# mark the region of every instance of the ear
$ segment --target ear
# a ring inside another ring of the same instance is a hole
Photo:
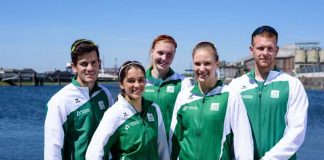
[[[279,51],[279,46],[277,46],[275,55],[276,57]]]
[[[101,59],[98,60],[99,66],[99,71],[101,68]]]
[[[124,87],[121,81],[119,84],[119,85],[121,89],[124,89]]]
[[[253,48],[253,46],[250,46],[249,48],[251,55],[254,55]]]
[[[77,73],[77,66],[73,63],[71,63],[71,66],[74,73]]]

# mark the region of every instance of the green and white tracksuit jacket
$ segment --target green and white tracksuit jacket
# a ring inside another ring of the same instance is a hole
[[[127,160],[169,160],[169,153],[163,121],[159,107],[151,101],[142,99],[142,111],[138,112],[134,107],[125,100],[123,96],[119,95],[118,100],[112,107],[107,110],[91,141],[86,154],[86,159],[93,160],[110,159],[108,158]]]
[[[152,67],[150,67],[146,72],[146,84],[145,91],[143,97],[148,100],[150,100],[157,104],[160,107],[162,114],[167,135],[168,136],[169,131],[171,122],[172,114],[174,108],[174,104],[176,100],[178,93],[183,89],[192,86],[191,81],[183,76],[179,74],[174,72],[171,68],[167,74],[167,78],[163,80],[162,79],[158,79],[154,77],[151,75]]]
[[[299,80],[284,73],[275,68],[274,70],[270,72],[265,82],[263,83],[256,81],[254,71],[233,80],[230,84],[231,87],[240,91],[246,107],[252,130],[254,142],[254,156],[258,159],[272,160],[274,159],[279,160],[296,159],[296,152],[302,144],[304,140],[306,130],[308,101],[307,96],[302,84]]]
[[[80,160],[85,159],[85,155],[87,148],[92,136],[96,129],[106,109],[114,103],[111,93],[103,86],[96,84],[90,93],[89,87],[80,87],[80,84],[73,77],[72,83],[68,84],[54,95],[47,104],[47,113],[44,128],[44,159],[47,160],[76,159]]]
[[[170,132],[169,147],[171,151],[171,159],[200,160],[235,159],[234,157],[239,160],[253,160],[253,141],[246,111],[240,94],[233,91],[227,86],[218,81],[214,88],[206,95],[199,90],[198,84],[180,92],[177,98],[172,119]]]

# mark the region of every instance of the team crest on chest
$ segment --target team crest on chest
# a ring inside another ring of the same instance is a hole
[[[154,117],[152,113],[147,113],[148,122],[149,121],[154,121]]]
[[[213,111],[218,111],[219,109],[219,103],[211,103],[210,110]]]
[[[166,92],[173,93],[174,93],[174,86],[167,86],[167,88]]]
[[[270,94],[271,98],[279,98],[280,92],[279,90],[271,90],[271,96]]]

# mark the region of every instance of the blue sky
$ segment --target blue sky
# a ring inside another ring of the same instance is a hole
[[[191,50],[198,41],[212,41],[216,46],[220,55],[220,60],[233,62],[250,54],[248,48],[250,44],[250,36],[254,29],[262,25],[270,25],[276,28],[279,34],[279,46],[305,41],[319,41],[322,48],[324,41],[324,3],[320,0],[271,0],[267,1],[261,0],[221,0],[212,2],[204,0],[188,0],[184,1],[168,0],[161,1],[145,0],[136,1],[132,0],[105,1],[101,0],[93,1],[77,0],[58,0],[54,1],[34,0],[23,1],[12,0],[1,2],[0,9],[0,68],[14,68],[19,69],[32,68],[39,72],[49,71],[56,69],[64,70],[66,63],[70,61],[70,47],[74,40],[81,38],[86,38],[95,41],[99,46],[104,67],[114,67],[116,58],[118,66],[128,60],[138,60],[146,66],[149,64],[149,50],[153,39],[160,34],[168,34],[174,37],[178,43],[178,47],[172,67],[175,71],[182,73],[191,66]]]

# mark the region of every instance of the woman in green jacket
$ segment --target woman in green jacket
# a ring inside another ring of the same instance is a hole
[[[232,159],[243,160],[253,160],[253,142],[248,119],[244,104],[240,94],[222,83],[217,77],[216,70],[219,66],[219,60],[216,48],[212,42],[200,42],[195,47],[193,51],[193,67],[197,84],[180,92],[175,104],[171,125],[169,145],[171,150],[171,159],[183,159],[188,160],[192,159],[199,160],[213,160],[217,159],[228,160]]]
[[[145,71],[143,67],[139,62],[133,61],[127,61],[119,68],[119,80],[121,89],[122,89],[117,101],[113,106],[106,111],[97,129],[94,134],[86,153],[86,159],[110,159],[108,158],[117,159],[121,159],[160,160],[169,160],[169,152],[162,117],[159,107],[151,101],[146,100],[141,97],[144,91],[145,83]]]
[[[151,65],[146,72],[146,83],[144,95],[143,95],[145,99],[151,100],[159,105],[161,110],[167,135],[168,137],[170,127],[173,109],[176,98],[179,92],[183,89],[191,86],[191,82],[189,78],[185,78],[184,76],[173,71],[170,67],[176,52],[177,44],[173,37],[166,35],[160,35],[154,39],[150,51],[151,61]]]

